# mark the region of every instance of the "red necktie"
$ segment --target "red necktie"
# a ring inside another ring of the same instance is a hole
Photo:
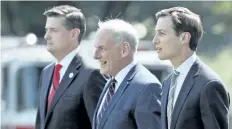
[[[58,87],[59,86],[60,74],[59,72],[62,67],[63,66],[59,64],[58,63],[55,67],[53,78],[53,86],[51,90],[51,92],[48,99],[48,108],[49,108],[52,101],[53,97],[55,94],[56,90]]]

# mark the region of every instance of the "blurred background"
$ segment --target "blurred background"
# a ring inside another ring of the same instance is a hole
[[[93,50],[92,46],[98,21],[115,18],[121,18],[131,23],[138,31],[140,38],[139,52],[138,56],[139,60],[158,76],[161,81],[165,78],[170,71],[170,64],[167,62],[163,62],[158,59],[155,51],[155,47],[151,42],[154,35],[154,26],[156,22],[154,15],[158,11],[165,8],[169,8],[175,6],[183,6],[188,8],[201,16],[205,33],[202,41],[199,46],[197,53],[202,60],[218,73],[218,74],[227,86],[232,98],[232,31],[232,2],[228,1],[191,1],[187,2],[181,1],[166,1],[162,2],[156,1],[148,1],[144,2],[140,1],[36,1],[1,1],[1,127],[4,128],[30,129],[34,128],[36,109],[38,102],[38,82],[41,71],[44,67],[54,59],[46,50],[46,43],[43,38],[45,31],[44,27],[46,18],[43,14],[43,12],[53,6],[64,4],[72,5],[81,9],[85,16],[87,21],[87,31],[81,48],[83,55],[88,56],[90,62],[97,66],[97,63],[91,60]],[[232,112],[230,108],[230,125],[232,122]]]

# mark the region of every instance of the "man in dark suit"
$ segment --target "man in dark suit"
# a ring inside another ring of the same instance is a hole
[[[225,86],[218,76],[206,65],[197,58],[196,54],[197,46],[203,35],[203,27],[199,16],[188,9],[183,7],[175,7],[162,10],[155,15],[158,20],[155,29],[156,33],[153,42],[156,46],[158,55],[161,60],[170,60],[174,67],[174,71],[171,75],[167,77],[163,84],[161,103],[161,123],[162,129],[228,129],[228,122],[229,116],[228,114],[230,101],[228,92]]]
[[[98,103],[95,112],[93,120],[93,129],[160,129],[160,101],[161,85],[157,78],[151,73],[143,66],[137,63],[134,59],[137,47],[139,40],[135,30],[130,24],[124,21],[117,19],[113,19],[115,20],[110,20],[103,23],[99,22],[99,28],[97,32],[95,45],[96,49],[95,54],[95,58],[99,60],[100,64],[100,70],[102,74],[110,75],[110,78],[105,87],[101,95]]]
[[[79,54],[79,46],[80,42],[84,35],[86,28],[86,23],[85,18],[81,11],[74,7],[66,5],[54,7],[44,13],[47,18],[45,29],[46,29],[45,39],[47,40],[47,50],[56,58],[56,62],[50,64],[43,69],[40,81],[40,98],[37,115],[36,122],[36,129],[91,129],[91,122],[97,102],[104,86],[106,81],[100,73],[100,72],[84,62]]]

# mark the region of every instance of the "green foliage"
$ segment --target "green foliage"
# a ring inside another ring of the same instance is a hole
[[[232,9],[232,2],[230,1],[219,1],[217,2],[211,7],[211,11],[215,14],[227,14],[231,13]]]
[[[231,16],[232,8],[232,2],[230,1],[218,1],[214,3],[210,8],[211,12],[216,16],[214,17],[218,17],[219,19],[217,23],[213,27],[214,32],[215,30],[215,34],[222,34],[224,32],[231,32],[232,28],[232,14]]]

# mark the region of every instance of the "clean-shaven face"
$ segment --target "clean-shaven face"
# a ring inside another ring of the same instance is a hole
[[[71,49],[68,47],[72,46],[68,43],[70,43],[71,35],[71,31],[66,29],[64,25],[64,18],[62,17],[47,17],[45,28],[46,32],[44,36],[47,42],[47,49],[50,53],[55,54],[64,53],[62,52],[67,51]]]
[[[95,50],[94,58],[98,60],[100,63],[100,72],[103,74],[114,76],[121,70],[119,70],[120,66],[120,59],[122,58],[120,54],[120,47],[117,46],[115,42],[115,41],[112,40],[111,35],[112,34],[106,33],[109,31],[104,31],[97,34],[97,36],[95,44],[96,52]]]
[[[159,59],[162,60],[170,60],[174,59],[179,56],[180,56],[181,46],[180,37],[176,35],[176,33],[174,29],[173,28],[173,24],[172,20],[170,16],[165,16],[159,18],[155,27],[155,34],[154,38],[152,42],[156,45],[156,49],[158,54]]]

